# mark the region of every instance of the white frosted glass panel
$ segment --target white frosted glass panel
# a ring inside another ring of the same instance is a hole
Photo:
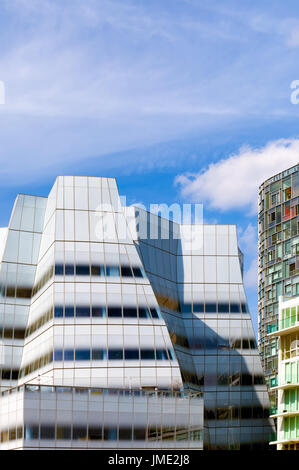
[[[207,255],[211,255],[216,254],[216,241],[215,230],[215,226],[204,226],[204,254]]]
[[[205,282],[216,282],[216,258],[212,256],[204,256],[204,272]]]
[[[203,266],[203,257],[201,256],[192,256],[191,260],[192,266],[192,282],[197,283],[201,283],[204,281]]]
[[[192,251],[193,255],[198,255],[203,254],[203,226],[201,225],[195,225],[192,229]]]
[[[242,279],[239,261],[238,257],[229,257],[229,268],[230,282],[233,283],[242,283]]]
[[[231,226],[229,228],[229,254],[232,255],[237,255],[238,253],[238,244],[237,239],[236,228]]]
[[[70,211],[66,210],[65,212],[64,210],[65,222],[65,240],[74,240],[74,211]]]
[[[19,232],[11,231],[11,229],[8,233],[4,258],[5,261],[15,262],[17,261],[18,251]]]
[[[83,211],[81,212],[75,212],[75,228],[76,240],[80,240],[81,241],[85,240],[89,240],[88,218],[88,212]]]
[[[73,187],[64,186],[64,209],[74,209],[74,191]]]
[[[217,256],[217,282],[222,283],[228,283],[229,281],[229,261],[228,257],[221,256]]]
[[[228,227],[226,226],[221,227],[221,231],[218,226],[217,228],[216,235],[217,236],[216,240],[217,244],[217,254],[220,255],[228,255],[229,253],[229,244],[228,231]]]
[[[79,187],[75,187],[75,209],[86,210],[88,210],[88,195],[87,188]]]
[[[57,210],[56,213],[56,239],[58,240],[62,240],[65,238],[64,235],[64,216],[63,211],[59,210]]]
[[[102,201],[101,196],[101,191],[100,187],[90,187],[89,190],[89,209],[92,210],[100,210],[100,207],[99,207]]]

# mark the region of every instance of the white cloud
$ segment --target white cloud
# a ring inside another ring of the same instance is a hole
[[[258,240],[257,227],[252,225],[252,223],[249,223],[245,230],[239,229],[238,238],[239,243],[241,250],[245,253],[246,251],[246,254],[255,256],[257,253],[257,246]]]
[[[238,233],[238,238],[239,244],[241,249],[244,254],[245,267],[244,278],[244,283],[246,288],[257,288],[258,282],[258,238],[257,227],[250,222],[245,229],[239,228]]]
[[[258,286],[258,259],[257,257],[252,260],[250,265],[248,269],[245,271],[244,276],[244,282],[245,288],[252,288],[256,289]]]
[[[270,142],[265,146],[258,149],[246,148],[240,149],[239,153],[231,156],[216,163],[210,164],[208,168],[196,174],[183,174],[176,177],[175,183],[181,186],[181,192],[182,196],[194,202],[208,203],[209,207],[223,211],[234,209],[248,209],[248,215],[252,215],[257,212],[258,200],[258,188],[261,183],[272,176],[299,163],[299,139],[281,139]]]

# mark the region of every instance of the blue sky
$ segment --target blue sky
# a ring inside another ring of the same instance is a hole
[[[241,247],[245,255],[245,282],[255,329],[257,324],[256,226],[256,198],[258,184],[270,175],[298,162],[299,147],[298,130],[299,106],[291,103],[291,83],[299,78],[298,60],[299,48],[299,19],[298,2],[289,0],[240,1],[170,0],[0,0],[0,79],[5,83],[6,103],[0,106],[0,225],[7,225],[13,202],[18,192],[47,195],[57,174],[82,174],[117,177],[121,194],[127,196],[128,204],[203,202],[205,221],[213,223],[237,223]]]

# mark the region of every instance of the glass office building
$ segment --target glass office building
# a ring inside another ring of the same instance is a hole
[[[187,225],[175,223],[136,207],[122,207],[115,179],[110,178],[59,176],[47,198],[23,195],[17,197],[8,228],[1,229],[0,310],[2,337],[0,345],[1,377],[0,420],[1,448],[132,448],[261,449],[268,448],[272,426],[269,417],[269,401],[244,290],[242,275],[242,254],[238,247],[236,227],[227,225]]]
[[[279,296],[290,297],[299,295],[299,214],[298,210],[299,204],[299,164],[276,175],[264,182],[259,189],[259,348],[266,380],[270,394],[271,406],[275,409],[277,405],[277,395],[275,388],[277,383],[278,365],[278,348],[277,337],[270,334],[278,328]]]

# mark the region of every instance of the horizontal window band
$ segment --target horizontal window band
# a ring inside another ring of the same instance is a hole
[[[194,349],[198,350],[209,349],[225,350],[234,349],[245,349],[256,350],[257,348],[256,340],[253,338],[249,339],[223,338],[215,335],[215,337],[213,338],[206,336],[198,337],[200,336],[190,336],[188,339],[186,336],[178,334],[172,331],[170,335],[171,340],[174,345],[183,347],[189,349]]]
[[[174,354],[171,350],[155,349],[157,350],[143,349],[130,349],[126,350],[120,349],[86,349],[58,349],[54,351],[54,361],[66,361],[105,360],[174,360]]]
[[[269,408],[266,407],[264,408],[260,406],[249,406],[247,407],[242,406],[238,407],[231,407],[213,408],[205,409],[204,416],[205,420],[220,420],[243,419],[253,419],[268,418],[270,413],[269,412]]]
[[[55,275],[60,276],[88,276],[111,277],[117,277],[146,278],[146,275],[142,267],[138,266],[120,265],[100,265],[78,264],[75,265],[71,264],[55,264],[55,266],[51,266],[35,285],[32,290],[29,297],[36,295],[39,290]],[[8,297],[14,297],[13,291],[9,292]],[[28,296],[29,292],[25,295]]]
[[[76,350],[70,349],[62,350],[58,349],[48,353],[22,368],[19,373],[19,378],[22,378],[39,369],[53,362],[53,358],[56,361],[62,361],[64,356],[65,361],[72,360],[84,361],[97,360],[105,360],[106,357],[109,360],[120,360],[127,359],[131,360],[135,359],[133,353],[130,358],[127,351],[133,351],[135,350],[110,349],[74,349]],[[170,349],[166,350],[158,349],[154,352],[156,359],[152,359],[153,355],[152,350],[138,349],[139,356],[135,360],[168,360],[172,361],[176,360],[175,352]]]
[[[204,303],[193,303],[180,304],[180,311],[183,313],[242,313],[249,313],[248,307],[246,303],[228,302],[225,303],[221,302],[214,303],[206,302]]]
[[[0,376],[2,379],[3,380],[18,380],[19,370],[17,369],[0,369]]]
[[[139,308],[131,307],[116,307],[96,306],[82,306],[64,305],[66,306],[58,305],[53,308],[52,307],[48,310],[38,319],[29,326],[26,330],[25,337],[28,337],[49,321],[55,318],[117,318],[162,319],[160,310],[155,307],[137,307]]]
[[[66,275],[86,276],[117,277],[146,278],[145,272],[142,267],[138,266],[122,265],[100,265],[78,264],[74,265],[70,264],[56,264],[54,271],[55,275]]]
[[[15,328],[0,328],[0,340],[1,338],[6,339],[24,339],[25,337],[25,329]]]
[[[173,440],[193,440],[202,440],[202,430],[199,429],[169,426],[164,428],[161,424],[154,427],[146,426],[142,427],[138,426],[120,426],[110,427],[106,426],[86,425],[85,426],[73,424],[73,425],[42,425],[25,425],[24,428],[20,427],[1,430],[0,437],[0,442],[3,443],[20,439],[27,441],[34,440],[67,440],[116,441],[129,440],[138,441],[142,440],[146,441]]]

